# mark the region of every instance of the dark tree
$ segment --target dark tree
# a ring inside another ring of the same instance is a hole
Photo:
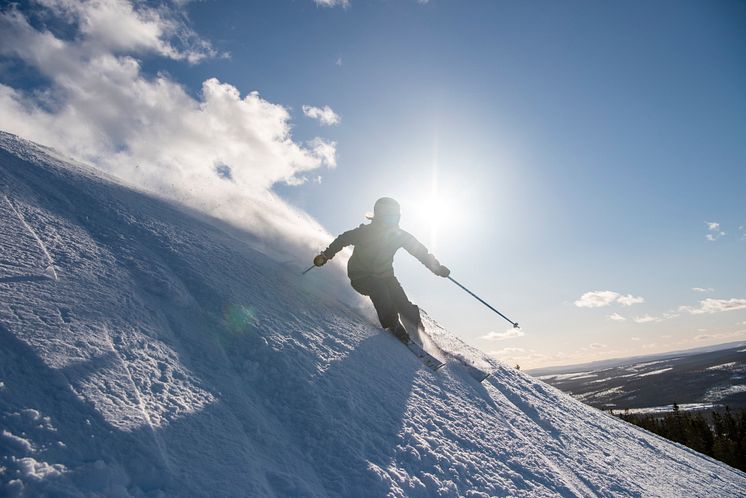
[[[679,405],[673,404],[673,411],[662,416],[658,414],[638,415],[630,414],[626,411],[618,416],[622,419],[668,439],[685,445],[694,450],[713,457],[741,470],[746,470],[746,409],[734,414],[728,406],[722,412],[714,411],[709,414],[685,412],[680,410]]]

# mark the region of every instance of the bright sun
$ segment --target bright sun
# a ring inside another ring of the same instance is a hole
[[[429,197],[420,203],[420,209],[424,218],[431,220],[431,223],[436,223],[440,220],[444,220],[444,218],[449,216],[450,211],[447,203],[442,198],[436,197]]]
[[[412,213],[414,217],[413,221],[423,229],[427,231],[429,239],[429,246],[431,250],[437,249],[438,238],[438,234],[441,228],[445,228],[451,223],[456,222],[457,217],[456,205],[447,198],[443,196],[429,195],[412,204]]]

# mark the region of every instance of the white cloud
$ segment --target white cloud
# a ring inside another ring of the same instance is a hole
[[[607,317],[611,320],[616,321],[626,321],[626,318],[621,315],[617,313],[614,313],[610,315]]]
[[[643,323],[660,322],[678,317],[680,315],[676,313],[665,312],[658,316],[654,316],[647,314],[641,316],[637,316],[631,319],[636,323],[641,324]]]
[[[349,0],[314,0],[314,3],[319,6],[326,7],[333,7],[337,6],[348,7],[350,3],[349,4]]]
[[[616,302],[624,306],[630,306],[636,304],[642,303],[645,301],[643,297],[637,297],[630,294],[624,295],[619,294],[618,292],[606,290],[607,291],[593,291],[584,293],[579,299],[574,302],[575,306],[580,307],[594,308],[599,307],[604,307]]]
[[[308,142],[312,155],[330,168],[336,167],[336,142],[331,142],[317,137]]]
[[[579,299],[573,303],[578,307],[585,307],[592,308],[608,306],[616,300],[619,296],[618,292],[610,291],[593,291],[584,293]]]
[[[185,30],[187,38],[195,38],[163,11],[113,0],[90,2],[44,0],[45,15],[60,17],[78,28],[67,40],[34,28],[18,10],[12,8],[0,14],[0,56],[17,58],[49,81],[49,86],[40,92],[25,92],[0,83],[0,128],[55,148],[67,155],[93,164],[145,189],[172,198],[253,231],[269,243],[278,237],[302,246],[320,247],[330,238],[313,219],[283,202],[270,190],[275,183],[298,184],[306,180],[304,174],[325,165],[332,167],[336,164],[335,144],[318,138],[301,145],[292,139],[289,110],[252,92],[242,96],[237,88],[213,78],[206,80],[197,99],[165,74],[147,77],[134,55],[147,54],[196,61],[210,53],[208,42],[176,43]]]
[[[629,294],[627,295],[618,297],[617,302],[624,306],[630,306],[636,304],[644,303],[646,300],[642,297],[636,297]]]
[[[705,222],[707,228],[710,233],[706,234],[706,239],[710,241],[714,241],[719,239],[721,237],[726,235],[726,232],[722,231],[719,223],[715,222]]]
[[[592,349],[603,349],[607,347],[608,346],[600,343],[593,343],[588,346]]]
[[[691,291],[703,293],[712,292],[715,290],[712,288],[693,287]]]
[[[639,341],[642,339],[638,337],[630,337],[630,340],[635,341]]]
[[[303,105],[302,108],[303,113],[308,117],[318,120],[322,125],[335,125],[341,122],[340,116],[333,111],[327,104],[321,108],[307,105]]]
[[[741,298],[721,299],[706,298],[708,299],[701,300],[698,307],[682,306],[680,307],[680,311],[692,314],[708,314],[745,309],[746,309],[746,299]]]
[[[498,332],[492,331],[485,335],[479,338],[482,339],[492,341],[496,341],[510,339],[525,336],[525,332],[519,328],[510,328],[503,332]]]
[[[333,7],[338,6],[345,7],[349,7],[351,1],[347,0],[313,0],[316,5],[324,7]],[[418,4],[423,5],[428,4],[430,0],[416,0]]]
[[[634,317],[633,320],[636,323],[642,323],[657,322],[661,320],[660,318],[655,317],[648,314],[645,314],[645,315]]]
[[[195,63],[207,57],[215,57],[217,53],[208,42],[197,35],[184,21],[184,12],[163,5],[156,9],[141,3],[131,3],[125,0],[37,0],[37,3],[47,8],[50,13],[76,26],[84,44],[90,44],[92,49],[123,53],[153,52],[169,58]]]

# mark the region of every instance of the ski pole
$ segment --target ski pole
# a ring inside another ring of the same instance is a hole
[[[519,327],[518,323],[511,320],[499,311],[482,299],[467,288],[451,277],[446,277],[462,289],[468,293],[490,309],[512,324],[515,329]]]
[[[313,265],[311,266],[302,272],[302,275],[304,275],[311,270],[317,266],[315,265]]]

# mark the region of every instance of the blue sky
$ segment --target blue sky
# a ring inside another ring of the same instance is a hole
[[[160,5],[162,31],[148,45],[122,41],[85,27],[81,11],[64,10],[59,2],[21,4],[20,13],[37,32],[48,30],[72,45],[78,43],[90,61],[94,42],[121,58],[125,52],[141,64],[137,77],[150,82],[159,75],[182,87],[195,102],[203,100],[203,82],[214,77],[245,95],[254,90],[267,102],[287,109],[287,136],[301,147],[317,137],[334,149],[334,162],[311,151],[297,174],[304,184],[262,171],[275,192],[335,234],[359,224],[378,196],[391,195],[403,202],[403,226],[427,244],[458,279],[523,325],[519,337],[507,334],[508,325],[450,283],[433,276],[405,253],[397,256],[396,269],[412,300],[469,342],[508,361],[529,367],[656,352],[746,339],[746,62],[746,6],[741,2],[614,2],[376,1],[350,0],[346,6],[323,7],[310,0],[251,2],[191,2],[182,7]],[[0,82],[31,102],[56,74],[27,54],[6,49],[0,71]],[[341,120],[327,126],[304,115],[303,106],[330,107]],[[8,118],[0,127],[43,141],[48,136]],[[122,148],[133,151],[146,148],[113,126]],[[54,24],[66,16],[78,16],[77,24]],[[145,19],[141,4],[131,14]],[[232,147],[222,141],[204,147]]]

